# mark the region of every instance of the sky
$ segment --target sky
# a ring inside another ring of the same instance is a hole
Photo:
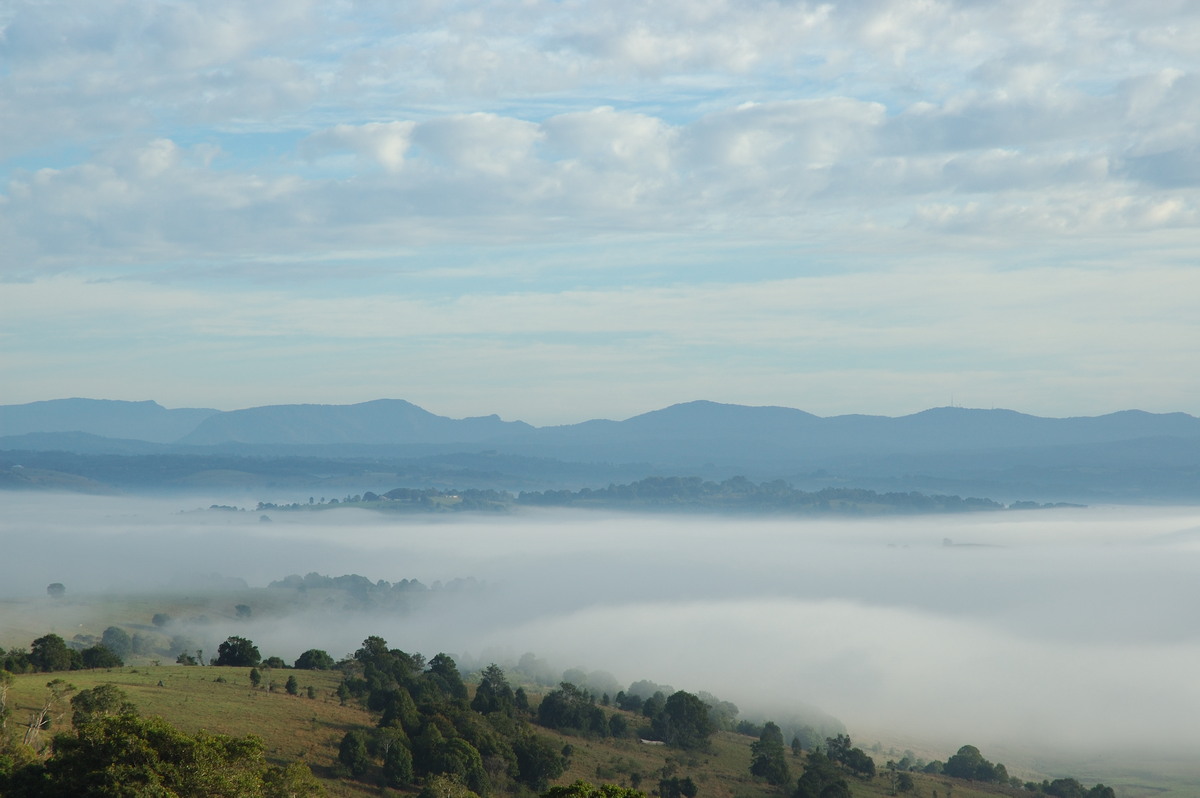
[[[1200,4],[1149,0],[866,0],[826,3],[744,0],[433,2],[111,0],[103,3],[1,0],[0,18],[0,405],[76,396],[225,409],[294,402],[347,403],[398,397],[452,418],[493,413],[539,425],[628,416],[691,399],[899,416],[937,406],[1002,407],[1045,416],[1095,415],[1125,409],[1200,414],[1200,266]]]

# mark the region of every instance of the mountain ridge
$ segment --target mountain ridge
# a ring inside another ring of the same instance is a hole
[[[1176,436],[1200,438],[1200,419],[1182,412],[1158,413],[1129,409],[1097,416],[1041,417],[1006,409],[937,407],[902,416],[855,414],[821,416],[787,406],[752,406],[697,400],[675,404],[620,420],[590,419],[579,423],[537,427],[522,421],[505,421],[495,414],[457,419],[436,414],[403,399],[379,399],[353,404],[280,404],[225,411],[202,408],[167,409],[156,402],[73,398],[0,406],[0,438],[61,433],[75,433],[113,439],[194,446],[225,444],[408,444],[527,443],[531,441],[586,443],[622,438],[654,441],[739,438],[770,443],[787,434],[808,436],[808,443],[853,446],[866,435],[877,444],[891,440],[905,448],[952,448],[956,445],[1022,445],[1035,436],[1039,445],[1084,443]]]
[[[885,491],[922,491],[1045,501],[1200,501],[1200,419],[1186,414],[1129,410],[1091,417],[1045,418],[1004,409],[934,408],[899,417],[854,414],[822,417],[795,408],[725,404],[704,400],[675,404],[620,420],[594,419],[575,424],[539,427],[493,415],[459,419],[436,415],[406,400],[384,399],[349,405],[272,405],[232,411],[187,410],[179,416],[155,403],[73,399],[37,405],[0,406],[0,467],[34,466],[165,489],[193,463],[193,471],[241,462],[238,471],[258,470],[244,458],[269,458],[279,485],[324,484],[333,476],[371,491],[403,485],[532,489],[602,487],[616,477],[629,481],[652,475],[692,475],[717,480],[739,475],[762,481],[781,479],[807,490],[850,486]],[[33,455],[37,452],[76,454],[89,460]],[[147,433],[138,433],[137,416],[145,417]],[[180,432],[173,440],[162,440],[167,430]],[[462,454],[456,465],[443,458]]]

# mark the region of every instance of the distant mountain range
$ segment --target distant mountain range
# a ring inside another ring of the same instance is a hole
[[[715,479],[741,474],[757,479],[782,478],[807,489],[849,485],[880,490],[920,490],[1044,500],[1170,501],[1200,499],[1200,419],[1183,413],[1155,414],[1132,410],[1095,417],[1042,418],[1011,411],[942,407],[899,418],[858,415],[823,417],[785,407],[751,407],[696,400],[618,421],[602,420],[540,428],[495,416],[455,419],[437,415],[406,401],[385,399],[351,405],[275,405],[225,412],[203,408],[167,409],[154,402],[66,399],[0,407],[0,450],[13,465],[16,452],[29,462],[34,453],[60,453],[96,458],[153,456],[201,465],[197,458],[270,458],[273,463],[305,457],[325,464],[308,470],[326,474],[330,463],[386,465],[385,476],[416,468],[429,485],[459,475],[468,487],[554,487],[605,484],[615,478],[693,474]],[[153,471],[134,468],[140,479],[153,481]],[[88,477],[104,484],[104,466]]]

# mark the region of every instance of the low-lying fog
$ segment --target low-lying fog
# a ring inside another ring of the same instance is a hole
[[[862,520],[756,519],[545,512],[503,517],[395,517],[357,510],[287,513],[202,513],[178,512],[206,504],[192,499],[158,500],[5,494],[0,497],[0,594],[38,601],[0,604],[0,611],[47,605],[46,584],[63,582],[71,599],[108,590],[123,593],[184,587],[195,575],[217,573],[260,587],[292,573],[361,574],[375,580],[476,578],[488,589],[419,613],[218,620],[211,641],[237,633],[289,661],[309,647],[322,648],[339,657],[373,633],[408,651],[515,659],[528,650],[560,666],[609,671],[623,683],[646,678],[733,701],[746,717],[783,715],[792,702],[814,704],[842,720],[854,738],[926,741],[950,753],[963,743],[979,745],[986,753],[1045,745],[1064,752],[1171,751],[1190,758],[1200,747],[1200,508],[1101,508]]]

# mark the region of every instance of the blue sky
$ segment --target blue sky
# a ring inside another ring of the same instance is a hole
[[[798,407],[813,412],[900,415],[951,403],[1056,416],[1091,415],[1129,408],[1200,413],[1200,192],[1200,6],[1186,2],[678,2],[152,2],[59,3],[6,1],[0,13],[0,404],[82,395],[226,409],[289,402],[347,403],[394,396],[455,417],[493,413],[541,424],[627,416],[690,399]]]

